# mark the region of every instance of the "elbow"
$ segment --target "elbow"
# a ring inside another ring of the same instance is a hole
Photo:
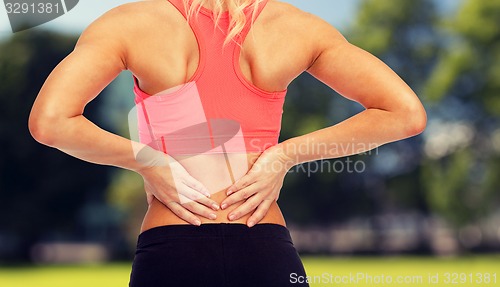
[[[30,115],[28,122],[28,128],[31,135],[36,141],[42,144],[49,146],[55,146],[55,133],[54,129],[57,125],[56,123],[56,119],[49,116],[40,115],[32,112]]]
[[[413,104],[409,106],[404,110],[403,116],[405,123],[404,128],[405,136],[410,137],[416,136],[424,132],[427,125],[427,114],[424,107],[420,102]]]

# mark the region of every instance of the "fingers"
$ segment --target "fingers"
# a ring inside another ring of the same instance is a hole
[[[168,208],[176,215],[180,218],[191,224],[199,226],[201,225],[201,220],[191,212],[178,202],[186,201],[190,201],[186,197],[180,194],[171,195],[160,193],[155,197]]]
[[[267,213],[272,204],[273,200],[269,199],[264,199],[260,205],[258,206],[256,210],[248,220],[247,222],[247,226],[250,227],[254,226],[256,224],[262,220]]]
[[[184,207],[188,210],[192,212],[194,214],[200,215],[206,218],[213,220],[215,220],[217,217],[216,213],[211,209],[207,208],[207,207],[196,202],[191,202],[181,205]]]
[[[197,200],[203,197],[210,197],[210,191],[199,181],[192,176],[177,162],[172,162],[171,172],[175,182],[179,185],[178,183],[182,183],[177,188],[180,194],[184,195],[189,199],[193,200]]]
[[[180,218],[194,225],[200,226],[201,224],[201,220],[192,213],[178,203],[174,201],[170,201],[170,202],[163,203],[175,214]]]
[[[240,190],[250,185],[255,182],[254,176],[249,173],[247,173],[228,188],[226,193],[228,196],[239,190]]]
[[[185,201],[184,198],[181,202],[182,204],[187,203],[191,201],[197,201],[203,198],[209,198],[205,196],[207,195],[202,194],[196,190],[184,184],[181,184],[181,185],[177,187],[174,189],[179,195],[183,195],[185,197]]]
[[[208,189],[200,182],[193,177],[189,175],[187,175],[183,180],[186,185],[208,197],[211,195]]]
[[[196,202],[210,208],[215,211],[219,210],[220,208],[218,204],[213,200],[206,197],[201,197],[203,198],[199,198]]]
[[[183,205],[194,202],[197,202],[206,206],[216,211],[220,209],[219,205],[213,200],[201,194],[196,190],[192,188],[192,185],[197,185],[196,180],[195,181],[191,181],[191,186],[187,185],[187,184],[180,187],[178,190],[179,195],[181,195],[184,197],[180,197],[181,201],[180,201]],[[197,187],[201,187],[200,186],[204,188],[208,191],[200,182]]]
[[[258,196],[254,196],[249,198],[243,203],[234,210],[228,214],[228,218],[231,222],[232,221],[236,220],[246,215],[255,209],[261,204],[262,200],[262,198]]]
[[[180,218],[190,223],[198,226],[201,225],[201,220],[195,215],[200,215],[209,219],[213,220],[217,218],[216,214],[210,209],[196,202],[190,200],[179,193],[178,200],[174,199],[170,199],[166,196],[160,198],[160,201],[175,214]],[[178,203],[181,202],[189,202],[184,204]],[[210,199],[206,198],[206,200],[211,201]]]
[[[252,196],[256,193],[257,193],[258,189],[255,185],[251,185],[246,187],[235,192],[226,198],[221,204],[221,208],[224,209],[231,205],[235,203],[246,199]]]

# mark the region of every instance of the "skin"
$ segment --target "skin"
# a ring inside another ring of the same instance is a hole
[[[196,224],[222,222],[244,223],[250,226],[264,222],[286,225],[277,202],[286,172],[295,165],[315,160],[335,158],[360,153],[387,143],[415,136],[425,129],[426,113],[419,99],[407,84],[384,63],[369,53],[351,44],[330,24],[317,17],[285,3],[270,0],[253,27],[253,37],[247,36],[240,59],[241,72],[249,82],[265,91],[282,91],[298,76],[306,71],[345,97],[361,104],[366,110],[338,124],[304,135],[286,140],[260,153],[245,153],[247,169],[235,182],[223,188],[215,187],[214,172],[223,167],[223,161],[215,156],[200,156],[191,158],[173,157],[151,150],[155,162],[168,160],[171,164],[146,164],[136,161],[132,147],[139,149],[144,146],[101,129],[83,116],[84,109],[122,70],[129,70],[138,78],[141,89],[151,95],[186,82],[194,73],[198,64],[198,49],[195,37],[177,10],[167,1],[160,0],[125,4],[110,11],[90,25],[81,36],[73,52],[58,65],[47,79],[34,104],[29,121],[29,128],[35,140],[86,161],[119,167],[137,172],[143,177],[149,206],[140,231],[157,226],[172,224]],[[183,196],[197,198],[185,204],[180,203],[179,192]],[[335,143],[338,148],[320,149],[316,145]],[[181,178],[182,186],[176,188],[173,177]]]

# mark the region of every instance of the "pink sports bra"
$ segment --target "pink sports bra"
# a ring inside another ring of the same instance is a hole
[[[249,6],[245,11],[248,20],[243,30],[232,42],[222,47],[227,33],[216,27],[211,10],[201,7],[199,18],[192,17],[189,24],[197,40],[199,49],[199,65],[191,79],[186,83],[153,95],[147,94],[139,88],[137,80],[134,75],[134,89],[137,112],[137,121],[140,142],[169,154],[193,154],[261,152],[277,143],[280,131],[284,100],[287,90],[275,92],[264,91],[246,80],[240,69],[239,57],[242,44],[251,27],[252,10]],[[186,19],[183,0],[167,0],[173,4]],[[229,16],[227,11],[222,14],[219,24],[220,28],[227,28],[229,24]],[[268,1],[260,2],[256,17],[258,16]]]

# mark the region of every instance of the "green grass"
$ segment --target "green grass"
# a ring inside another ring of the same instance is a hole
[[[318,286],[500,286],[500,256],[494,256],[442,259],[424,257],[354,258],[310,257],[304,256],[302,258],[308,275],[314,283],[309,284],[313,287]],[[6,267],[0,268],[0,286],[17,287],[96,287],[100,286],[111,287],[124,287],[128,285],[131,263],[117,263],[102,265],[26,267]],[[433,279],[438,279],[437,283],[429,283],[429,273]],[[400,279],[408,280],[407,284],[395,282]],[[490,277],[489,285],[485,281],[485,275]],[[483,279],[483,284],[477,283],[481,275]],[[344,283],[340,283],[343,278]]]
[[[500,286],[500,257],[491,256],[487,257],[480,257],[440,259],[425,257],[399,257],[377,258],[339,258],[303,257],[303,261],[306,268],[307,275],[313,277],[310,282],[316,282],[310,286],[439,286]],[[490,277],[489,281],[484,277]]]

